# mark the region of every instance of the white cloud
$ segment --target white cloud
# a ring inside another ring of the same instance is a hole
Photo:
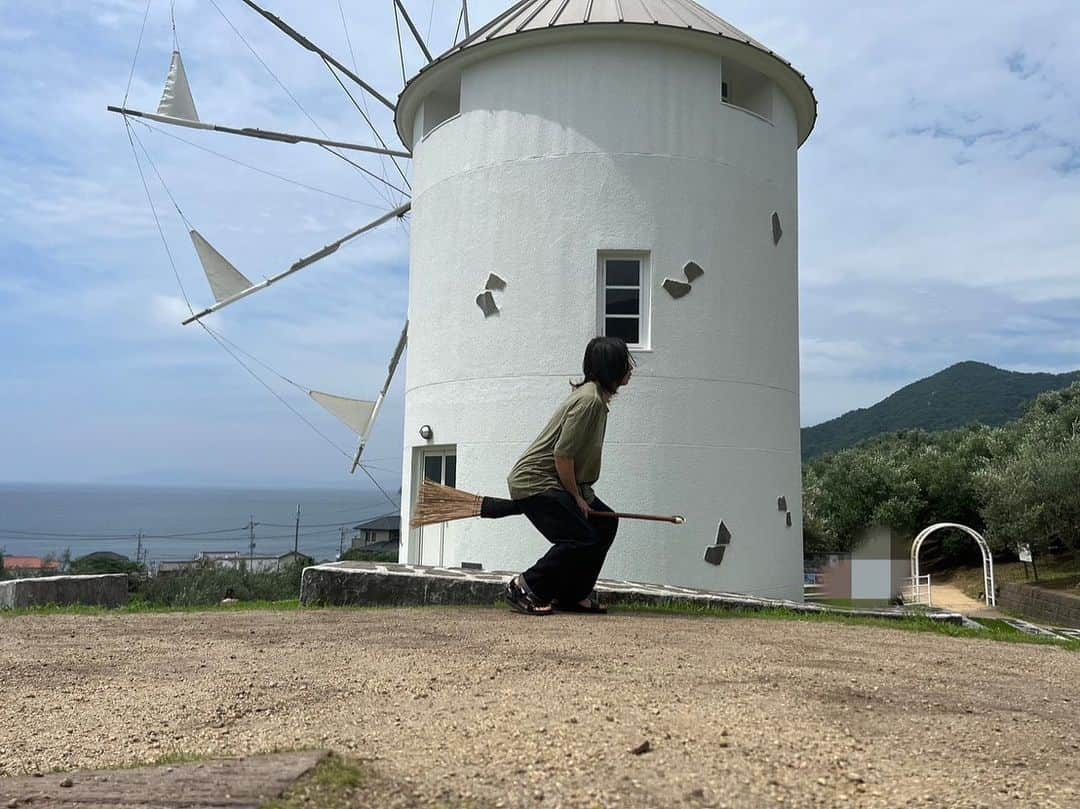
[[[819,127],[800,153],[803,421],[812,423],[873,402],[900,386],[956,361],[975,358],[1012,368],[1079,368],[1080,234],[1080,20],[1072,1],[876,3],[710,0],[707,5],[786,56],[808,75],[821,103]],[[280,406],[196,328],[177,325],[185,310],[146,201],[122,122],[104,107],[122,101],[145,3],[139,0],[0,5],[0,128],[0,300],[6,314],[0,337],[35,336],[5,374],[20,394],[3,405],[5,418],[50,425],[65,417],[53,406],[80,388],[80,423],[26,443],[0,470],[0,477],[93,477],[103,462],[98,445],[110,447],[109,476],[161,468],[160,440],[181,455],[195,446],[219,448],[206,467],[270,477],[285,465],[296,480],[337,480],[339,456]],[[258,281],[378,215],[399,197],[373,189],[368,179],[319,149],[168,130],[196,145],[361,203],[298,188],[138,125],[135,130],[189,220],[248,277]],[[230,339],[300,384],[360,396],[376,391],[406,312],[408,239],[403,224],[393,223],[346,246],[331,258],[207,321]],[[198,109],[205,120],[369,140],[365,127],[320,61],[238,4],[219,5],[318,124],[312,123],[262,67],[210,3],[177,1],[177,30]],[[359,72],[391,98],[400,87],[393,18],[382,3],[346,6]],[[154,3],[127,102],[145,110],[157,105],[172,46],[167,3]],[[212,299],[182,222],[150,168],[143,167],[181,279],[195,306]],[[337,7],[292,3],[274,10],[351,65]],[[398,389],[377,434],[372,457],[399,457],[400,394]],[[268,381],[339,443],[350,447],[354,438],[267,371]],[[453,3],[437,3],[432,26],[433,51],[448,46],[458,11]],[[474,0],[469,7],[475,26],[501,11],[510,0]],[[383,135],[396,142],[389,111],[372,101],[369,109]],[[421,64],[409,45],[410,73]]]

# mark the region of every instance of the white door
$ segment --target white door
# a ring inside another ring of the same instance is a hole
[[[424,478],[453,488],[456,484],[456,449],[442,449],[422,450],[418,469]],[[444,546],[445,524],[435,524],[417,529],[416,549],[418,563],[422,565],[444,566]]]

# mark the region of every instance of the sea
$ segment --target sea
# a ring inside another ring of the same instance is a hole
[[[299,550],[319,561],[337,559],[343,538],[347,549],[357,524],[398,511],[397,505],[377,491],[357,489],[298,488],[239,488],[109,485],[0,484],[0,548],[6,555],[61,556],[67,551],[73,559],[95,551],[112,551],[135,559],[139,550],[147,562],[194,559],[201,551],[233,551],[249,555],[253,538],[255,555],[291,552],[296,540],[296,513],[300,506]]]

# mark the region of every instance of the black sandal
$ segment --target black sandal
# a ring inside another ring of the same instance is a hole
[[[557,612],[592,614],[607,614],[608,610],[606,606],[601,605],[594,596],[590,596],[588,605],[584,605],[580,603],[576,602],[567,605],[563,605],[556,601],[552,605]]]
[[[506,585],[504,589],[504,597],[512,609],[523,614],[542,616],[553,614],[554,610],[550,604],[546,604],[538,600],[527,588],[524,583],[519,581],[520,576],[515,576]]]

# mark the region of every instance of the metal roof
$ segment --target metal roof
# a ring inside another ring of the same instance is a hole
[[[450,50],[445,55],[495,39],[523,32],[563,26],[597,23],[626,23],[651,24],[693,30],[735,39],[771,54],[769,48],[692,0],[522,0]]]
[[[817,118],[817,99],[805,76],[784,58],[693,0],[520,0],[481,28],[434,59],[409,80],[399,96],[395,120],[402,143],[411,144],[411,139],[402,124],[403,101],[421,78],[439,66],[481,46],[502,41],[519,34],[536,34],[546,30],[594,25],[608,27],[619,25],[690,31],[719,38],[756,51],[781,65],[780,73],[788,73],[792,79],[786,83],[788,92],[806,96],[806,106],[800,113],[800,145],[809,135]]]
[[[400,530],[401,517],[399,513],[382,516],[355,526],[353,530],[379,530],[383,531]]]

